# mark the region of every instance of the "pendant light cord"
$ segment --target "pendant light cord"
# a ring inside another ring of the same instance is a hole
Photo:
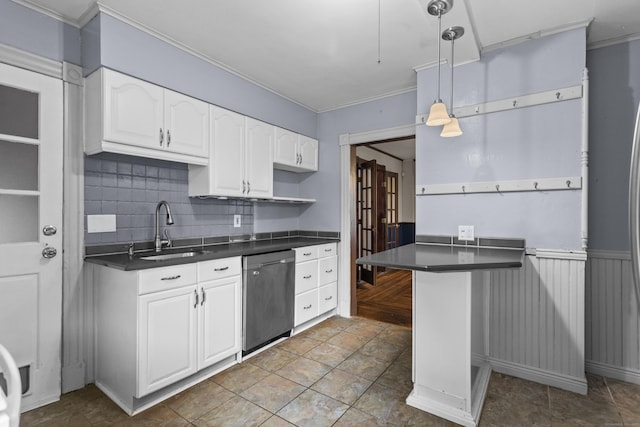
[[[441,51],[440,35],[441,31],[441,21],[442,11],[438,9],[438,62],[437,85],[437,98],[436,102],[441,102],[440,91],[440,73]]]
[[[378,0],[378,61],[377,61],[379,65],[381,62],[381,53],[380,55],[381,49],[381,0]]]
[[[450,117],[454,117],[453,108],[453,79],[454,69],[453,71],[454,65],[454,48],[455,38],[452,38],[451,43],[451,62],[450,66],[451,70],[450,93]]]

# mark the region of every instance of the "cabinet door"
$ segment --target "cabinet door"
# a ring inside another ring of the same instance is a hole
[[[131,77],[105,69],[103,86],[104,94],[103,103],[104,119],[104,139],[108,141],[156,149],[162,149],[161,133],[163,132],[163,89],[159,87]]]
[[[307,292],[295,296],[294,319],[294,325],[297,326],[314,318],[319,315],[318,300],[318,289],[314,289]]]
[[[312,138],[303,135],[299,135],[299,152],[301,160],[300,163],[300,168],[311,171],[318,171],[318,141]]]
[[[210,161],[211,195],[243,196],[245,137],[245,116],[211,105],[211,146]]]
[[[198,286],[201,296],[198,324],[199,328],[198,353],[198,369],[201,369],[236,353],[241,350],[241,279],[240,275],[203,283]]]
[[[136,397],[140,397],[173,383],[196,372],[196,326],[197,314],[195,286],[188,286],[182,288],[148,294],[139,297],[139,303],[138,368],[138,383]]]
[[[274,126],[251,118],[246,118],[246,140],[245,163],[245,176],[247,183],[247,191],[244,196],[253,197],[264,197],[269,198],[273,196],[273,141],[275,132]]]
[[[285,129],[280,128],[276,128],[274,147],[274,165],[280,165],[297,167],[299,160],[298,152],[297,148],[298,144],[298,135],[295,133]]]
[[[179,93],[168,90],[164,90],[164,120],[165,142],[166,149],[173,152],[203,157],[207,157],[209,153],[209,107],[206,103]]]

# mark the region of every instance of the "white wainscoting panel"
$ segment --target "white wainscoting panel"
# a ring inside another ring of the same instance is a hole
[[[522,269],[492,271],[489,304],[489,321],[490,325],[489,350],[490,359],[495,370],[580,393],[586,393],[587,387],[584,369],[585,344],[584,337],[584,305],[585,255],[578,256],[574,252],[561,259],[562,252],[544,253],[538,249],[538,256],[526,256]]]
[[[599,375],[640,384],[640,324],[636,297],[634,291],[630,257],[629,252],[589,251],[586,272],[586,362],[588,371]]]

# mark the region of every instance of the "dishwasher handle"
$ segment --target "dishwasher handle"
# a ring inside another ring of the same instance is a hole
[[[279,260],[269,262],[261,263],[259,267],[261,268],[262,267],[273,265],[282,264],[291,263],[294,261],[289,259],[284,258]]]

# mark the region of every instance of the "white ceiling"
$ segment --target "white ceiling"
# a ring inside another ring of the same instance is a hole
[[[243,0],[100,0],[98,5],[101,10],[145,28],[194,52],[225,68],[302,105],[319,112],[414,89],[416,84],[415,68],[433,65],[437,57],[437,19],[424,11],[428,0],[273,0],[265,1]],[[454,0],[454,8],[442,18],[443,28],[454,25],[464,25],[466,33],[456,44],[456,64],[477,60],[482,52],[499,46],[585,24],[593,19],[588,32],[588,45],[593,47],[640,37],[640,0]],[[12,0],[54,16],[76,26],[81,26],[97,12],[95,0]],[[444,44],[443,58],[447,57],[450,45]]]

